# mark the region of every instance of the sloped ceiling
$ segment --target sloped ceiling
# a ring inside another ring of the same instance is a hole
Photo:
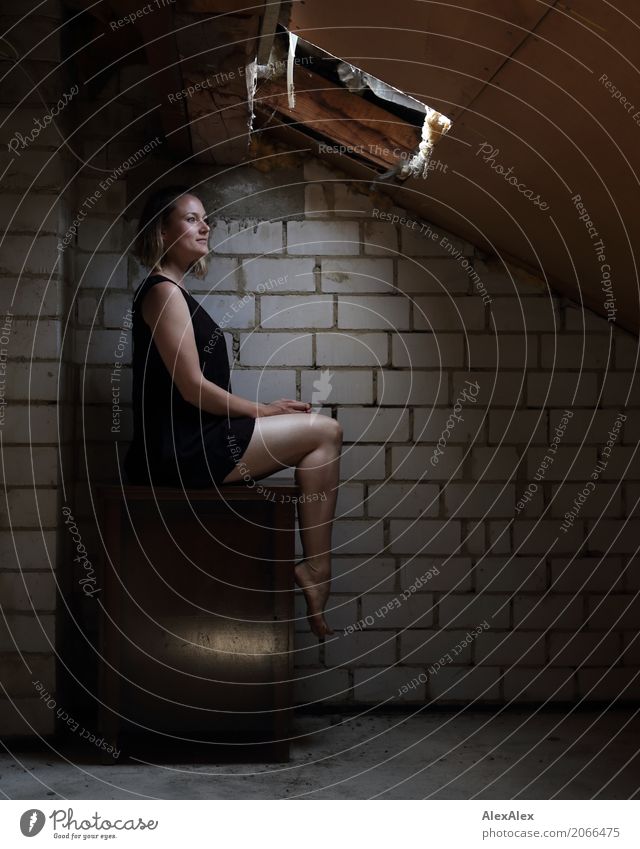
[[[447,165],[446,171],[433,170],[426,181],[413,178],[393,190],[395,201],[488,250],[520,259],[558,291],[637,334],[639,326],[638,270],[634,251],[639,242],[638,171],[640,164],[640,77],[635,62],[640,31],[640,4],[627,0],[544,3],[539,0],[470,0],[447,2],[342,2],[338,0],[303,0],[292,5],[290,31],[445,113],[454,121],[452,130],[437,146],[433,155]],[[521,192],[527,187],[540,199],[537,206]],[[579,214],[592,219],[591,231]],[[575,195],[580,195],[584,208],[577,208]]]
[[[102,50],[76,51],[80,79],[93,80],[99,68],[145,54],[150,67],[148,97],[161,104],[165,135],[176,157],[219,164],[247,159],[251,132],[260,128],[260,85],[253,105],[248,101],[245,77],[237,72],[258,54],[268,57],[277,21],[307,41],[433,107],[453,120],[453,128],[436,145],[434,157],[441,165],[424,178],[379,184],[395,203],[506,260],[516,261],[545,281],[549,288],[638,334],[640,323],[638,270],[634,250],[639,241],[640,77],[635,61],[640,30],[639,0],[556,0],[395,0],[295,0],[279,3],[232,0],[174,0],[113,35],[108,20],[138,11],[138,0],[64,0],[70,8],[84,10],[98,30],[78,30],[78,47],[102,37]],[[295,141],[311,139],[314,88],[307,83],[306,114],[286,115],[288,97],[282,79],[275,85],[262,84],[269,116],[267,132]],[[380,164],[328,153],[324,154],[365,185],[380,173]],[[168,94],[212,75],[222,74],[226,81],[171,103]],[[353,94],[336,113],[335,125],[353,115],[354,139],[359,140]],[[383,133],[389,123],[365,121],[358,128]],[[319,107],[328,99],[320,88],[316,97]],[[286,104],[273,120],[273,104]],[[399,118],[396,135],[408,135]],[[299,84],[311,75],[295,71]]]

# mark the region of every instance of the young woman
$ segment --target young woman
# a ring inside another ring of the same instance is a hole
[[[304,497],[298,501],[298,515],[304,558],[294,566],[295,580],[305,595],[310,628],[320,639],[333,632],[323,618],[331,582],[331,535],[337,495],[343,427],[330,416],[312,414],[308,403],[284,398],[267,404],[252,401],[232,393],[229,365],[223,331],[186,288],[184,278],[190,273],[201,279],[207,274],[209,225],[203,203],[184,186],[171,186],[151,194],[142,211],[133,252],[151,272],[135,291],[133,302],[133,388],[134,436],[123,465],[130,483],[194,487],[209,487],[243,481],[248,473],[254,481],[286,467],[295,466],[295,479]]]

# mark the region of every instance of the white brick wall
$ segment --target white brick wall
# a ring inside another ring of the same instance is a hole
[[[372,200],[323,163],[310,159],[303,164],[305,210],[296,205],[303,192],[291,193],[291,208],[275,217],[262,200],[244,199],[247,217],[215,221],[211,241],[214,252],[207,280],[190,282],[200,301],[216,320],[233,313],[225,323],[227,350],[241,350],[231,376],[235,393],[264,402],[285,396],[311,400],[320,373],[330,371],[330,390],[321,412],[338,417],[345,433],[334,535],[334,583],[328,618],[338,634],[320,647],[309,635],[301,595],[296,592],[296,702],[440,703],[571,700],[594,688],[590,698],[611,698],[628,685],[640,662],[640,641],[632,643],[637,628],[640,569],[633,556],[640,528],[630,513],[640,492],[640,459],[632,457],[640,426],[640,382],[632,377],[637,339],[613,327],[613,361],[604,380],[611,327],[606,320],[573,307],[519,271],[483,262],[473,246],[441,230],[460,253],[458,258],[414,227],[388,224],[371,216]],[[72,410],[79,433],[75,512],[88,546],[96,547],[83,459],[86,448],[92,475],[115,476],[109,376],[126,309],[145,271],[124,254],[136,220],[121,215],[134,190],[125,179],[107,192],[63,257],[73,274],[44,289],[74,205],[73,195],[49,212],[63,185],[64,167],[53,162],[13,219],[1,268],[0,309],[15,312],[4,433],[9,504],[0,507],[0,590],[20,645],[51,679],[51,648],[30,613],[29,596],[53,639],[56,536],[64,540],[57,495],[58,381],[65,305],[76,299],[63,361],[72,364],[78,392]],[[595,487],[566,534],[559,527],[593,470],[631,387],[627,420]],[[0,216],[6,223],[46,152],[35,144],[9,174]],[[522,510],[515,509],[537,472],[567,406],[574,414],[550,465]],[[12,686],[43,732],[52,722],[16,672]],[[467,380],[480,383],[478,399],[463,402],[459,420],[448,430],[454,405]],[[475,268],[493,298],[487,306],[475,289],[468,268]],[[12,118],[13,132],[39,113],[33,102]],[[92,192],[94,180],[89,172],[74,187],[80,200]],[[122,413],[119,449],[131,434],[131,409]],[[11,670],[16,650],[3,632],[0,647]],[[131,374],[127,364],[121,380],[122,399],[130,398]],[[340,630],[371,616],[374,623],[344,635]],[[20,557],[16,558],[7,528],[12,525]],[[432,464],[437,440],[444,440],[443,454]],[[12,305],[8,293],[18,281],[19,299]],[[79,139],[95,149],[106,138]],[[49,557],[43,547],[39,525],[45,528]],[[468,637],[485,619],[489,629]],[[90,631],[93,613],[81,606]],[[134,128],[123,143],[137,144]],[[122,69],[122,85],[134,71]],[[449,652],[453,659],[433,668]]]

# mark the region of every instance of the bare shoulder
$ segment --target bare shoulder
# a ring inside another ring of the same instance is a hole
[[[141,307],[142,316],[147,324],[156,324],[161,316],[169,314],[173,318],[189,318],[189,311],[184,298],[177,285],[169,281],[159,281],[149,288],[143,296]]]

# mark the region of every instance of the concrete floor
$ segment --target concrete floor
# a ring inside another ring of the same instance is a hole
[[[609,709],[605,707],[569,714],[569,710],[507,710],[500,715],[487,711],[412,712],[298,714],[295,720],[296,739],[291,748],[291,761],[285,764],[204,762],[178,762],[152,753],[145,761],[129,759],[109,766],[100,764],[92,748],[57,747],[63,756],[45,748],[14,750],[0,754],[0,790],[8,799],[252,799],[313,798],[368,799],[374,797],[405,799],[437,798],[442,799],[572,799],[603,798],[626,799],[635,795],[640,784],[640,709]]]

